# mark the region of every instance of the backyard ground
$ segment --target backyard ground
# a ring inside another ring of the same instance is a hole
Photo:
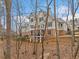
[[[19,53],[19,59],[33,59],[38,58],[36,59],[41,59],[42,55],[42,47],[41,43],[36,43],[36,54],[34,54],[33,50],[34,52],[34,43],[30,42],[22,42],[21,46],[20,44]],[[65,37],[63,36],[59,38],[59,42],[60,54],[60,58],[63,59],[72,59],[72,55],[71,48],[72,44],[71,46],[71,37],[69,36],[66,37],[65,35]],[[52,39],[46,40],[44,42],[44,59],[57,59],[57,48],[56,50],[57,47],[55,38],[50,38]],[[17,52],[18,54],[17,50],[18,52],[16,45],[17,47],[16,42],[15,40],[11,40],[11,47],[10,45],[11,49],[11,59],[17,59]],[[5,45],[5,39],[4,41],[0,41],[0,59],[5,59],[5,48],[6,50]],[[77,56],[77,59],[79,58],[79,53]],[[77,44],[75,43],[76,46],[74,46],[76,49]]]

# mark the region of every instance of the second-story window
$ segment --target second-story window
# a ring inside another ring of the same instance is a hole
[[[45,18],[41,17],[39,18],[39,22],[43,21],[44,19]]]
[[[48,27],[52,27],[52,22],[48,22]]]
[[[31,18],[31,22],[33,22],[33,18]]]

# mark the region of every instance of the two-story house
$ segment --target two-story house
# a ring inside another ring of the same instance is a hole
[[[46,16],[47,16],[46,12],[43,11],[39,12],[38,11],[36,18],[37,16],[37,33],[36,31],[37,35],[33,34],[35,33],[35,22],[36,24],[35,14],[33,12],[29,17],[29,21],[31,34],[32,38],[36,36],[40,38],[40,40],[43,36],[43,33],[45,30]],[[50,37],[51,36],[55,36],[55,20],[53,16],[49,15],[48,17],[47,28],[47,36]],[[60,18],[55,19],[57,20],[57,28],[59,35],[64,35],[67,30],[67,26],[65,21]]]

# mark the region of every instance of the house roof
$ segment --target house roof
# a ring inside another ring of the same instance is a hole
[[[40,14],[44,14],[44,16],[41,16],[46,18],[47,13],[44,11],[39,11],[37,14],[37,16],[40,16]],[[54,16],[50,15],[48,17],[48,21],[55,21]],[[55,19],[58,21],[56,22],[68,24],[62,19],[60,18]],[[35,13],[34,12],[28,17],[35,17]],[[44,20],[46,20],[45,18]]]

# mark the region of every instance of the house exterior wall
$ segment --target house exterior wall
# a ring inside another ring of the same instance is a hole
[[[74,23],[75,25],[74,26],[74,30],[79,30],[79,17],[75,17]],[[68,20],[68,24],[70,25],[71,32],[73,29],[73,22],[72,18],[69,22]]]
[[[37,33],[41,35],[36,35],[37,36],[41,37],[42,36],[41,33],[43,33],[42,30],[44,31],[45,29],[45,24],[46,18],[46,14],[42,12],[43,13],[39,12],[41,13],[38,13],[37,17],[38,27]],[[55,36],[56,35],[55,32],[56,32],[55,27],[55,22],[54,18],[50,15],[48,18],[48,22],[47,31],[47,37]],[[62,21],[57,21],[57,27],[58,33],[59,35],[63,35],[66,34],[67,28],[67,27],[66,23],[61,20]],[[35,36],[34,35],[33,33],[35,32],[35,19],[34,15],[31,15],[29,20],[30,20],[30,26],[31,32],[33,32],[31,35],[31,36]],[[32,19],[33,21],[32,23],[31,21]],[[40,20],[40,18],[41,18],[41,19]],[[57,18],[57,20],[58,20],[58,19]],[[32,26],[34,27],[31,27]]]

